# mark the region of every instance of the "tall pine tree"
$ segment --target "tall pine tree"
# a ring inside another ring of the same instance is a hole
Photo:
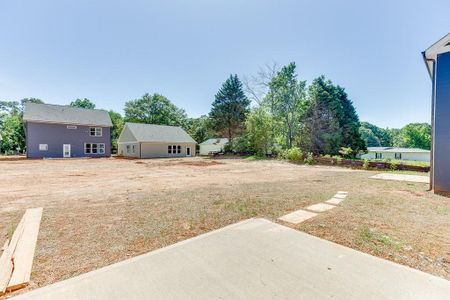
[[[303,132],[301,144],[307,150],[319,154],[338,154],[341,147],[350,147],[355,154],[366,149],[365,141],[361,137],[359,129],[360,125],[359,119],[353,104],[342,87],[333,85],[330,80],[326,80],[323,75],[313,81],[309,89],[309,103],[305,116],[305,125],[303,128]]]
[[[342,128],[340,128],[339,120],[343,114],[343,108],[339,101],[336,101],[335,93],[335,89],[330,80],[325,80],[323,75],[313,81],[309,88],[309,104],[305,116],[303,131],[301,142],[302,148],[316,154],[338,154],[342,140]]]
[[[244,93],[242,84],[237,75],[230,75],[230,77],[225,81],[215,97],[210,114],[209,114],[212,126],[215,131],[225,134],[229,140],[230,145],[232,147],[233,139],[242,128],[246,115],[249,111],[250,101]]]
[[[341,147],[350,147],[354,151],[354,155],[360,151],[366,151],[366,143],[362,138],[359,129],[360,125],[359,118],[354,107],[352,102],[343,88],[339,86],[336,86],[335,89],[336,98],[340,103],[344,112],[339,116],[339,120],[340,126],[342,130],[342,136]]]

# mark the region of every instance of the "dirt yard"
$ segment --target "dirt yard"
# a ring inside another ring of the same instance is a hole
[[[0,161],[0,245],[12,233],[26,208],[40,207],[44,209],[33,268],[31,289],[102,267],[250,217],[263,217],[274,220],[287,213],[328,199],[339,190],[349,191],[349,196],[339,207],[293,227],[311,234],[442,277],[450,279],[450,199],[428,193],[426,184],[375,180],[367,178],[376,173],[335,167],[296,165],[280,161],[232,159],[213,160],[200,158],[139,160],[108,159],[40,160]]]

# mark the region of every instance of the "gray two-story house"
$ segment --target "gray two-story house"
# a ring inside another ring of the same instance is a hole
[[[25,127],[27,158],[52,158],[75,157],[106,157],[111,155],[111,131],[112,123],[108,112],[103,110],[78,108],[67,106],[43,104],[26,103],[23,116]]]

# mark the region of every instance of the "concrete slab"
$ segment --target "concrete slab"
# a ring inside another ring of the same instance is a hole
[[[338,191],[337,194],[348,194],[348,192],[346,191]]]
[[[298,210],[283,216],[278,219],[280,220],[294,224],[298,224],[317,215],[316,213],[310,212],[303,210]]]
[[[306,209],[316,212],[324,212],[329,210],[335,208],[335,206],[323,203],[319,203],[307,207]]]
[[[382,173],[369,177],[374,179],[389,180],[401,181],[412,182],[425,183],[429,183],[430,179],[429,176],[411,175],[402,174],[388,173]]]
[[[334,197],[324,202],[326,203],[334,205],[338,205],[339,204],[343,201],[345,200],[342,198],[338,198]]]
[[[110,266],[20,295],[15,299],[95,299],[99,300],[110,299],[397,299],[447,299],[450,292],[450,281],[440,278],[351,249],[263,219],[251,219]]]
[[[333,196],[334,198],[345,199],[347,196],[347,194],[335,194],[337,195]]]

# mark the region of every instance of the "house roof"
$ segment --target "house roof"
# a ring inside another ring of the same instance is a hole
[[[206,140],[199,145],[224,145],[228,143],[228,138],[211,138],[207,140]]]
[[[57,123],[67,124],[86,125],[100,126],[107,127],[111,127],[112,125],[111,119],[107,111],[95,109],[89,109],[67,106],[47,104],[26,103],[25,105],[23,119],[28,122]]]
[[[366,149],[370,152],[386,152],[405,153],[430,153],[430,150],[421,149],[417,148],[409,148],[391,147],[369,147]]]
[[[127,123],[125,124],[131,132],[138,142],[158,142],[191,143],[197,143],[194,139],[180,127],[176,126],[158,125],[153,124],[133,123]]]
[[[426,66],[430,76],[431,77],[433,76],[434,70],[433,71],[434,65],[433,63],[435,59],[436,60],[438,54],[449,52],[450,52],[450,33],[448,33],[448,34],[429,47],[429,48],[422,52]]]

